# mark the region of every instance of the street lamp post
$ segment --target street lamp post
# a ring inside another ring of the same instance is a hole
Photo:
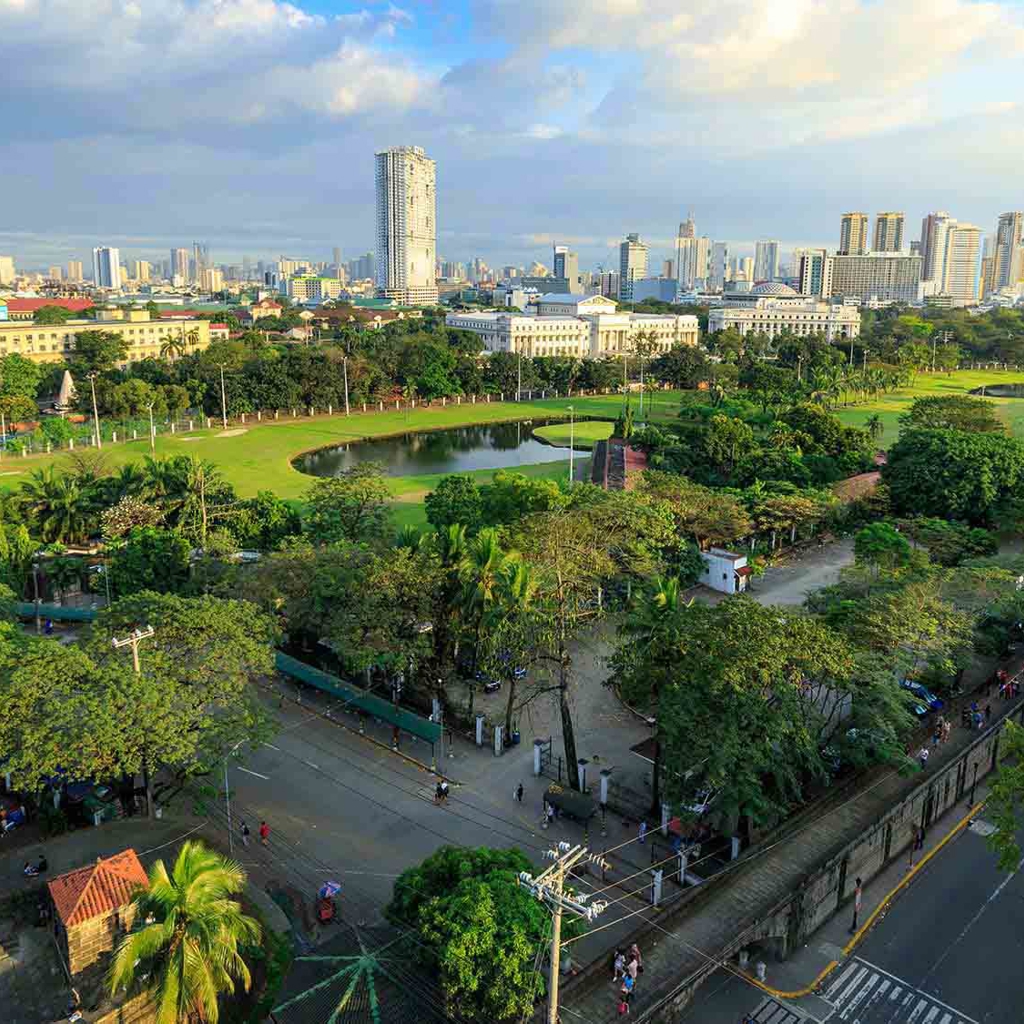
[[[149,426],[150,444],[151,452],[155,453],[155,429],[153,417],[153,404],[151,401],[147,406],[149,417]]]
[[[37,635],[41,633],[41,623],[40,600],[38,573],[39,568],[38,553],[33,559],[32,566],[34,594],[35,620]]]
[[[344,390],[345,396],[345,412],[346,416],[350,415],[349,390],[347,368],[348,356],[347,352],[344,352],[343,359]]]
[[[88,374],[91,386],[92,403],[94,414],[94,421],[95,443],[97,449],[101,449],[102,445],[95,384],[96,372],[94,371]]]
[[[226,395],[224,375],[224,364],[220,364],[219,368],[220,370],[221,395],[222,399],[222,421],[223,429],[227,430],[226,401]]]
[[[226,816],[229,846],[229,854],[233,855],[233,834],[231,817],[230,794],[228,772],[228,759],[235,754],[239,747],[244,741],[239,741],[225,756],[223,764],[223,770],[225,793]]]
[[[141,670],[138,651],[138,646],[140,642],[155,635],[155,630],[148,624],[144,629],[137,627],[126,637],[121,638],[113,637],[110,642],[115,651],[129,646],[132,653],[133,669],[136,676],[141,675]],[[144,753],[143,768],[144,785],[146,790],[147,815],[150,819],[154,816],[154,808],[149,771],[148,759]]]
[[[517,402],[521,401],[522,365],[522,353],[520,350],[518,353],[517,382],[517,387],[516,400]]]
[[[568,410],[570,414],[570,441],[569,464],[569,487],[572,488],[574,483],[574,407],[569,405]]]

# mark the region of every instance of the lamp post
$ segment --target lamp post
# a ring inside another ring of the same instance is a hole
[[[138,646],[140,642],[155,635],[155,630],[148,624],[144,629],[137,627],[127,636],[122,638],[112,637],[111,644],[116,651],[129,646],[132,653],[133,669],[136,676],[141,675],[141,670],[138,651]],[[154,809],[147,757],[144,753],[143,768],[144,785],[146,790],[147,815],[151,819],[154,815]]]
[[[102,445],[95,384],[96,372],[94,371],[87,374],[90,381],[94,418],[95,445],[97,449],[101,449]]]
[[[574,407],[569,405],[568,410],[570,414],[570,441],[569,464],[569,487],[572,488],[574,483]]]
[[[228,773],[228,759],[236,753],[239,747],[245,741],[239,741],[225,756],[223,764],[223,770],[225,793],[226,816],[229,845],[229,854],[233,855],[233,833],[231,817],[230,796]]]
[[[224,364],[219,364],[222,402],[222,421],[223,429],[227,430],[226,401],[226,395],[224,375]]]
[[[155,453],[155,429],[153,417],[153,404],[151,401],[147,406],[149,417],[149,426],[150,444],[151,452]]]

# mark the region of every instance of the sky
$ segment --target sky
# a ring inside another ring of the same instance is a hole
[[[616,264],[615,246],[626,232],[638,231],[657,255],[668,255],[679,221],[692,209],[698,230],[745,252],[757,237],[780,239],[784,246],[838,243],[839,217],[845,210],[905,210],[909,240],[927,211],[942,209],[991,231],[1000,211],[1024,208],[1024,0],[600,0],[555,4],[537,0],[408,0],[351,4],[306,0],[0,0],[0,112],[1,252],[32,268],[87,255],[96,244],[118,245],[124,257],[166,257],[169,247],[206,240],[216,263],[284,254],[329,260],[336,245],[351,259],[373,246],[373,153],[389,145],[420,145],[438,162],[438,255],[463,260],[479,255],[495,266],[549,259],[553,241],[571,244],[585,267]]]

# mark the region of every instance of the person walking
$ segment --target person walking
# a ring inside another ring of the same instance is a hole
[[[243,847],[247,847],[249,842],[250,830],[246,822],[243,820],[240,824],[240,836]]]
[[[442,779],[441,784],[441,803],[446,803],[448,798],[449,792],[449,785],[446,779]]]
[[[625,957],[620,949],[616,949],[613,960],[613,983],[618,982],[623,975],[625,970]]]
[[[921,749],[918,756],[920,765],[922,771],[926,770],[930,754],[928,747],[924,745]]]
[[[622,986],[621,990],[627,1003],[629,1003],[631,997],[634,990],[634,981],[628,972],[623,977]]]
[[[645,844],[645,839],[647,831],[647,825],[646,820],[642,820],[639,826],[638,837],[640,844]]]
[[[636,943],[633,943],[630,947],[629,952],[629,956],[636,961],[638,970],[639,973],[643,973],[643,967],[641,951]]]
[[[517,802],[521,804],[523,802],[524,790],[524,786],[520,781],[515,790],[515,798]]]
[[[262,845],[267,846],[269,845],[270,828],[264,819],[259,826],[259,836]]]

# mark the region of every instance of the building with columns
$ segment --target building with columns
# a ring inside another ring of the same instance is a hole
[[[659,353],[667,351],[677,344],[697,344],[699,335],[698,319],[691,315],[667,315],[637,314],[618,310],[617,302],[599,295],[585,297],[565,294],[549,294],[538,297],[536,315],[492,312],[451,313],[446,316],[446,326],[472,331],[480,336],[487,352],[518,352],[526,356],[567,356],[579,358],[598,358],[633,353],[639,335],[648,336]]]
[[[773,338],[785,331],[798,336],[822,334],[829,340],[856,338],[860,334],[861,321],[860,310],[855,306],[837,305],[798,293],[788,286],[780,283],[761,283],[745,294],[727,294],[722,306],[709,311],[709,334],[732,328],[741,334],[760,333]]]

